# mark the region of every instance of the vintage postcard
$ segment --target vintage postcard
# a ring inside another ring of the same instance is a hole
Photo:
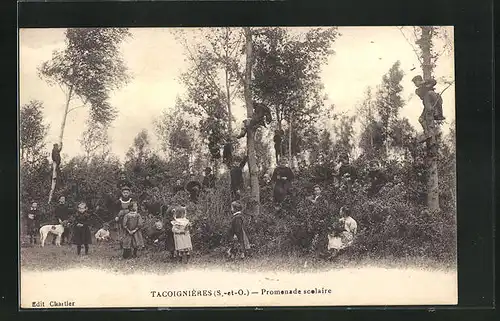
[[[20,160],[19,267],[20,305],[22,309],[337,306],[456,305],[458,300],[456,250],[455,87],[453,26],[336,27],[112,28],[23,28],[19,30],[19,100]]]

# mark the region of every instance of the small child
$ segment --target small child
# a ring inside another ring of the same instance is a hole
[[[245,258],[245,252],[250,249],[250,245],[245,228],[244,223],[242,212],[242,206],[240,202],[234,201],[231,205],[232,218],[231,225],[229,231],[228,236],[230,243],[232,240],[232,245],[227,252],[230,258],[234,258],[238,253],[240,258]]]
[[[110,239],[109,225],[106,222],[101,229],[99,229],[95,235],[98,245],[99,244],[103,242],[108,242]]]
[[[36,244],[37,235],[39,227],[39,215],[38,204],[37,202],[33,202],[27,216],[27,233],[30,239],[30,244]]]
[[[122,186],[121,195],[117,203],[117,207],[118,207],[117,211],[118,213],[115,219],[117,226],[118,232],[118,236],[120,243],[120,247],[123,248],[123,238],[127,233],[123,229],[124,224],[123,223],[123,218],[129,211],[131,203],[133,200],[131,196],[130,197],[131,192],[129,187],[126,185]]]
[[[179,257],[179,260],[183,263],[188,263],[190,255],[190,251],[192,251],[192,244],[189,229],[191,225],[190,221],[186,217],[186,207],[180,207],[174,210],[174,220],[171,221],[172,226],[172,230],[174,238],[175,249]]]
[[[123,226],[124,230],[123,239],[123,258],[127,259],[131,257],[137,257],[137,253],[138,249],[144,248],[144,242],[142,233],[141,229],[143,225],[143,220],[141,216],[138,212],[138,205],[136,201],[132,201],[130,211],[124,215],[123,220]]]
[[[77,208],[77,212],[74,218],[75,227],[73,233],[73,242],[77,247],[77,255],[80,255],[82,246],[83,245],[85,249],[85,255],[87,255],[89,250],[89,244],[91,244],[91,236],[89,224],[89,215],[87,211],[87,206],[85,202],[80,202]]]

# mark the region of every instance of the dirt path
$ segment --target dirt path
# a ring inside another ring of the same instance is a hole
[[[76,257],[72,248],[42,248],[23,249],[21,256],[21,295],[23,307],[31,307],[32,302],[42,301],[49,308],[50,301],[63,302],[68,301],[75,302],[75,307],[161,307],[204,306],[266,306],[287,305],[291,306],[310,305],[432,305],[457,303],[457,273],[452,269],[425,269],[417,267],[408,268],[363,264],[338,264],[315,266],[311,264],[304,266],[303,261],[296,257],[282,258],[255,259],[239,264],[208,260],[202,257],[193,258],[192,264],[185,266],[166,261],[159,255],[146,256],[130,261],[118,260],[118,252],[95,247],[89,257]],[[293,294],[281,294],[281,291],[291,291]],[[233,289],[233,295],[228,294]]]

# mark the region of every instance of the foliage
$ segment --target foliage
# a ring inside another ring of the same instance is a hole
[[[115,108],[109,104],[109,95],[111,91],[119,88],[128,81],[129,77],[126,73],[126,67],[118,46],[130,35],[128,29],[120,28],[67,28],[66,33],[66,45],[64,49],[53,52],[52,59],[43,63],[39,69],[40,76],[45,79],[51,84],[57,84],[66,91],[69,96],[68,100],[71,100],[73,93],[80,98],[83,103],[90,105],[90,116],[93,121],[106,124],[113,120],[116,115]]]
[[[345,115],[341,115],[339,124],[334,128],[337,138],[336,147],[338,153],[343,153],[350,154],[354,146],[353,137],[354,139],[354,132],[353,125],[356,118],[353,116],[350,117]]]
[[[400,67],[400,63],[398,60],[382,78],[382,81],[374,95],[371,88],[367,88],[364,100],[359,107],[359,109],[362,127],[359,145],[366,157],[373,159],[384,159],[388,157],[390,152],[389,147],[396,148],[406,153],[410,147],[416,134],[413,128],[406,119],[399,118],[399,112],[404,105],[404,101],[401,96],[403,89],[401,84],[404,74]]]
[[[241,31],[237,28],[220,28],[201,29],[194,33],[199,36],[195,39],[189,39],[188,34],[181,31],[175,31],[177,40],[182,44],[187,54],[190,64],[189,69],[181,75],[181,80],[187,89],[182,105],[183,110],[199,119],[199,131],[208,146],[212,160],[217,162],[221,157],[221,146],[229,140],[232,134],[232,125],[233,119],[231,105],[242,89],[239,75],[240,61],[240,55],[243,42]]]
[[[110,154],[110,139],[107,126],[103,124],[90,121],[88,121],[86,130],[82,134],[80,141],[80,143],[84,151],[87,158],[90,159],[94,156],[100,155],[104,156]]]
[[[256,144],[255,145],[257,162],[257,166],[259,169],[259,173],[266,173],[270,171],[272,163],[271,158],[271,139],[268,131],[266,131],[262,128],[257,131],[255,137]]]
[[[22,162],[27,162],[33,165],[37,163],[43,162],[46,157],[45,153],[43,151],[45,147],[45,139],[48,129],[48,125],[45,125],[43,119],[43,103],[39,101],[33,100],[28,103],[21,106],[20,113],[20,157]]]
[[[320,80],[320,71],[328,56],[334,52],[330,49],[338,34],[336,28],[314,28],[302,34],[296,34],[282,28],[271,27],[258,29],[254,40],[255,63],[253,70],[254,76],[252,91],[256,101],[262,102],[272,110],[277,124],[277,128],[282,129],[282,121],[292,122],[292,153],[297,154],[300,150],[298,139],[305,136],[308,128],[312,126],[317,121],[321,108],[324,103],[325,97],[322,92],[323,86]]]

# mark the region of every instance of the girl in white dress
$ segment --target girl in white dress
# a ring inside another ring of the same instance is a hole
[[[350,215],[350,208],[344,205],[340,210],[341,217],[336,225],[332,234],[328,235],[329,242],[328,243],[328,250],[332,255],[330,256],[335,256],[342,250],[352,245],[352,244],[357,233],[357,223]]]
[[[174,220],[171,221],[174,238],[175,249],[179,257],[180,261],[187,264],[189,260],[190,253],[192,250],[192,245],[191,238],[189,230],[191,223],[186,217],[186,207],[181,207],[176,210],[174,216]]]

